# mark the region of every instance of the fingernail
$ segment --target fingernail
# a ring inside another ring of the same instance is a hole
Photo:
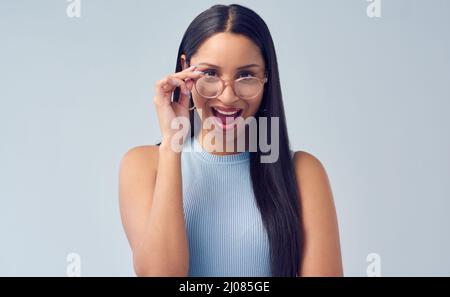
[[[203,74],[203,72],[198,70],[192,72],[198,74]]]

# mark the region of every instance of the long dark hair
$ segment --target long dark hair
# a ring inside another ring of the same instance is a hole
[[[193,20],[187,29],[183,37],[179,48],[175,72],[182,71],[181,58],[182,53],[186,55],[186,63],[190,66],[190,59],[196,52],[202,42],[216,33],[227,32],[245,35],[260,48],[265,62],[268,81],[265,85],[264,95],[260,106],[255,116],[258,122],[259,116],[279,117],[279,157],[277,161],[272,163],[260,163],[262,153],[258,147],[256,152],[251,152],[250,163],[250,172],[257,205],[261,214],[264,225],[267,231],[270,244],[270,251],[272,276],[297,276],[301,263],[303,236],[303,229],[301,225],[299,193],[297,187],[294,167],[291,154],[282,99],[276,54],[272,38],[267,26],[261,17],[252,10],[241,5],[233,4],[231,5],[215,5],[204,11]],[[191,137],[194,137],[194,110],[190,110]],[[268,134],[266,139],[270,141],[271,121],[267,120],[267,127]],[[173,100],[178,100],[180,92],[179,87],[173,93]],[[194,105],[191,98],[190,106]]]

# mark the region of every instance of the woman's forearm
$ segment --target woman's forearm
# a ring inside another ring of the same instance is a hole
[[[141,240],[133,253],[133,260],[136,273],[140,276],[187,276],[189,264],[189,251],[183,210],[182,195],[181,156],[180,152],[175,152],[169,147],[170,143],[165,142],[160,144],[159,151],[159,158],[155,185],[150,213],[146,222],[145,231]]]

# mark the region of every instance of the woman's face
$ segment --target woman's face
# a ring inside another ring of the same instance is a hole
[[[230,114],[236,111],[237,113],[233,115],[245,119],[256,114],[263,97],[264,87],[262,87],[261,91],[254,99],[242,99],[235,94],[231,83],[232,81],[242,77],[254,76],[263,79],[265,74],[265,64],[259,48],[250,39],[243,35],[228,33],[218,33],[205,40],[197,51],[191,58],[190,65],[198,65],[197,70],[203,71],[208,76],[217,76],[225,81],[231,81],[223,90],[223,91],[218,97],[211,99],[204,98],[197,92],[196,88],[192,88],[192,98],[201,118],[202,122],[209,117],[220,117],[220,110]],[[227,130],[222,125],[221,130]],[[183,55],[181,60],[185,61]],[[183,62],[185,67],[188,65]]]

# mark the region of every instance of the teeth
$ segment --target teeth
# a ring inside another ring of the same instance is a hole
[[[238,113],[240,111],[238,110],[230,112],[224,111],[223,111],[219,109],[213,107],[214,110],[224,115],[234,115]]]

